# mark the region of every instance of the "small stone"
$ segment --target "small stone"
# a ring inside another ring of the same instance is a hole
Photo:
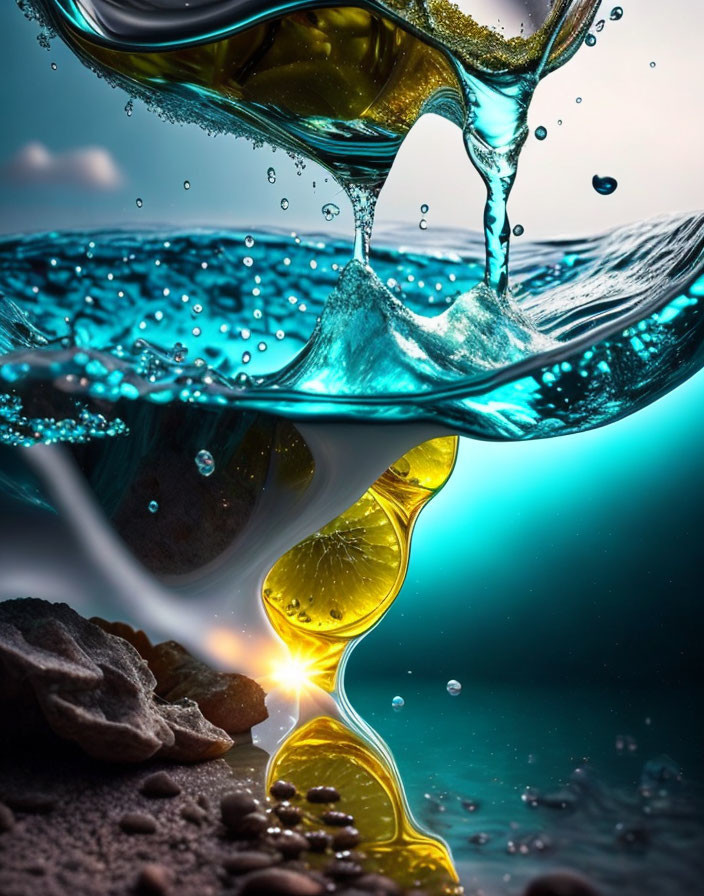
[[[136,888],[140,896],[167,896],[171,891],[173,876],[169,868],[157,863],[149,863],[144,865],[139,874]]]
[[[336,788],[331,786],[316,786],[308,790],[306,797],[309,803],[323,804],[336,802],[340,800],[340,795]]]
[[[336,880],[350,880],[362,876],[363,872],[362,865],[355,861],[346,859],[336,859],[327,864],[325,869],[325,873]]]
[[[289,800],[293,798],[297,795],[297,789],[293,783],[282,780],[278,780],[270,786],[270,793],[275,799],[282,800]]]
[[[353,816],[346,813],[334,810],[327,810],[321,817],[322,822],[328,826],[343,827],[355,824]]]
[[[338,851],[352,849],[359,844],[361,838],[358,830],[352,826],[346,826],[339,830],[333,837],[333,848]]]
[[[5,833],[10,831],[14,828],[15,822],[15,818],[11,809],[3,803],[0,803],[0,833]]]
[[[325,887],[321,882],[310,876],[299,872],[285,869],[271,868],[252,872],[242,879],[242,888],[238,891],[243,896],[321,896],[325,891]]]
[[[312,852],[320,853],[324,852],[332,846],[332,836],[323,830],[314,830],[305,833],[309,849]]]
[[[256,812],[260,804],[248,791],[242,790],[236,790],[227,794],[221,799],[220,808],[222,820],[226,827],[232,829],[236,829],[239,825],[242,819],[248,814]]]
[[[568,871],[558,871],[540,876],[530,882],[524,892],[523,896],[599,896],[599,892],[592,886],[590,882],[581,876]]]
[[[297,858],[301,853],[308,850],[309,846],[307,838],[297,832],[289,830],[285,830],[268,838],[269,844],[283,855],[287,859]]]
[[[223,861],[223,866],[228,873],[237,875],[268,868],[278,863],[281,859],[281,855],[277,853],[264,852],[256,850],[243,850],[228,857]]]
[[[140,789],[142,794],[149,797],[158,798],[169,798],[177,796],[181,793],[181,788],[167,772],[163,771],[159,771],[149,776],[144,780]]]
[[[302,811],[299,807],[290,805],[286,802],[274,807],[274,812],[281,823],[286,827],[294,827],[300,823],[302,819]]]
[[[376,896],[401,896],[402,890],[400,886],[392,879],[383,875],[375,873],[366,873],[359,878],[354,882],[355,887],[363,891],[372,893]]]
[[[119,826],[123,832],[129,834],[151,834],[155,832],[157,828],[156,820],[153,816],[147,813],[135,812],[125,813],[120,819]]]
[[[194,803],[189,803],[181,808],[180,813],[181,817],[186,821],[193,824],[199,825],[207,818],[207,814],[201,807]]]
[[[241,837],[248,839],[254,839],[261,835],[269,827],[270,821],[269,817],[263,812],[253,812],[248,814],[241,819],[235,832]]]
[[[5,801],[10,808],[16,812],[20,813],[35,814],[46,814],[52,811],[56,805],[56,799],[49,795],[39,792],[31,792],[4,797]]]

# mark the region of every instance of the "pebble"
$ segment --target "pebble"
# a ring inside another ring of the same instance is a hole
[[[56,798],[40,792],[34,793],[26,793],[5,798],[5,802],[13,810],[20,813],[35,814],[46,814],[52,811],[56,805]]]
[[[323,830],[315,830],[304,833],[308,843],[309,851],[318,853],[325,852],[332,844],[332,836]]]
[[[307,838],[297,832],[289,830],[285,830],[268,838],[267,842],[287,859],[296,858],[303,852],[308,850],[309,846]]]
[[[160,798],[169,798],[177,796],[181,793],[181,788],[167,772],[163,771],[159,771],[149,776],[144,780],[140,789],[142,794],[149,797]]]
[[[307,875],[294,871],[283,869],[272,868],[252,872],[242,879],[242,886],[239,892],[241,896],[321,896],[325,891],[324,885],[319,881]]]
[[[568,871],[557,871],[539,877],[530,882],[524,892],[523,896],[599,896],[598,891],[583,877]]]
[[[15,818],[11,809],[3,803],[0,803],[0,833],[10,832],[13,828],[15,823]]]
[[[297,795],[297,789],[293,783],[282,780],[278,780],[270,786],[270,793],[275,799],[284,800],[289,800],[293,798]]]
[[[123,832],[129,834],[151,834],[155,832],[157,828],[156,820],[153,816],[147,813],[135,812],[130,812],[125,814],[120,818],[119,825]]]
[[[355,881],[355,887],[363,891],[372,893],[376,896],[401,896],[402,891],[400,886],[392,879],[383,875],[375,873],[367,873]]]
[[[308,802],[320,804],[337,802],[340,798],[340,794],[335,787],[321,785],[309,789],[306,797]]]
[[[139,874],[136,889],[140,896],[167,896],[171,891],[171,887],[173,879],[172,872],[166,866],[156,863],[149,863],[144,865]]]
[[[242,874],[263,869],[268,868],[278,863],[281,859],[281,854],[275,853],[270,853],[254,850],[244,850],[224,859],[223,866],[229,874]]]
[[[354,817],[346,813],[334,810],[328,810],[320,817],[324,824],[331,826],[342,827],[352,825],[354,824]]]
[[[222,799],[220,805],[221,818],[226,827],[233,829],[237,829],[243,818],[251,813],[255,813],[259,807],[259,802],[249,792],[242,790],[237,790],[225,795]]]
[[[282,824],[287,827],[294,827],[300,823],[302,819],[302,811],[299,807],[290,805],[286,802],[274,807],[274,812]]]
[[[325,868],[325,873],[329,876],[337,880],[348,880],[363,876],[364,871],[362,865],[355,861],[342,859],[335,859],[329,863]]]
[[[207,818],[207,814],[204,809],[203,809],[195,803],[188,803],[181,808],[180,813],[181,817],[186,821],[194,824],[199,825]]]
[[[333,848],[336,850],[343,850],[352,849],[359,844],[361,838],[358,830],[352,826],[345,826],[338,831],[333,837]]]
[[[236,825],[230,827],[229,830],[241,837],[249,839],[254,839],[261,835],[269,826],[270,822],[269,818],[265,813],[257,811],[258,812],[251,812],[239,819]]]

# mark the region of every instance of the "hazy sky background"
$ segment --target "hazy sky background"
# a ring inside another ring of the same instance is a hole
[[[349,234],[352,223],[344,196],[334,183],[324,184],[321,170],[311,163],[300,178],[285,153],[253,148],[247,141],[208,136],[197,127],[165,123],[137,102],[131,118],[123,110],[128,97],[95,77],[57,40],[49,52],[37,44],[37,26],[25,19],[12,0],[6,0],[0,13],[0,51],[5,74],[0,85],[4,124],[0,135],[0,231],[136,223],[236,225],[250,229],[259,224],[302,230],[336,229]],[[594,232],[618,223],[660,213],[704,206],[704,178],[700,130],[704,107],[699,67],[701,35],[704,31],[704,5],[687,0],[626,0],[621,21],[609,22],[610,0],[600,11],[607,23],[594,48],[583,47],[574,60],[540,84],[531,110],[530,125],[546,125],[549,137],[542,143],[529,137],[511,204],[512,221],[526,226],[526,237]],[[378,224],[401,221],[416,231],[420,203],[429,203],[429,237],[434,227],[479,227],[483,190],[464,154],[459,129],[434,116],[426,116],[410,133],[381,197]],[[74,155],[94,147],[99,190],[71,175]],[[594,173],[616,176],[620,187],[612,197],[598,196],[590,185]],[[334,224],[325,223],[320,208],[331,199],[346,207]],[[24,155],[47,151],[41,164],[22,168],[15,156],[24,149]],[[265,173],[271,164],[279,172],[276,185],[269,184]],[[283,195],[291,201],[286,213],[279,206]],[[187,193],[182,186],[187,178],[193,187]],[[136,209],[136,197],[143,198],[143,209]]]

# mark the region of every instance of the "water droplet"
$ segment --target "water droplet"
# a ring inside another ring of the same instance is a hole
[[[623,16],[623,10],[621,6],[616,6],[611,10],[609,18],[613,21],[619,21]]]
[[[331,221],[340,214],[340,208],[336,204],[332,203],[327,203],[322,206],[321,211],[326,221]]]
[[[274,184],[276,181],[276,172],[273,167],[269,167],[267,171],[267,179],[270,184]]]
[[[131,117],[133,113],[134,104],[132,99],[129,99],[125,105],[124,110],[127,116]]]
[[[452,696],[456,696],[460,694],[462,689],[462,684],[458,681],[453,679],[448,681],[446,687],[448,694]]]
[[[138,197],[136,200],[136,205],[138,208],[142,208],[143,206],[143,199]]]
[[[251,256],[245,256],[243,259],[243,264],[247,267],[252,267],[254,260]]]
[[[57,64],[54,62],[52,62],[51,65],[51,69],[54,71],[58,70],[57,69]]]
[[[244,241],[246,247],[251,249],[254,246],[255,242],[254,238],[250,235],[246,235]]]
[[[563,120],[562,119],[558,119],[557,122],[558,126],[562,126],[563,122]]]
[[[614,193],[617,188],[618,184],[617,180],[613,177],[607,176],[602,177],[598,175],[594,175],[592,181],[593,189],[601,195],[610,195]]]
[[[596,36],[592,34],[588,34],[585,39],[585,44],[590,47],[596,46],[597,41]]]
[[[656,63],[655,61],[651,61],[649,65],[650,65],[650,68],[654,68],[656,67]]]
[[[251,355],[250,352],[245,351],[242,355],[241,359],[244,364],[245,364],[249,363],[251,359]]]
[[[516,224],[514,227],[512,233],[513,231],[514,236],[519,237],[523,235],[524,231],[524,227],[520,224]]]
[[[425,215],[429,212],[429,208],[428,204],[423,203],[420,207],[421,214]]]
[[[183,184],[184,190],[188,191],[191,187],[190,181],[188,180],[184,180]]]
[[[289,206],[289,201],[288,199],[284,197],[281,201],[280,205],[282,209],[283,210],[287,210]]]
[[[419,222],[419,229],[423,230],[427,230],[428,224],[427,220],[423,217]]]
[[[405,701],[403,697],[399,696],[395,696],[391,702],[393,709],[398,710],[404,707]]]
[[[580,96],[576,98],[576,102],[577,104],[581,104],[582,102],[582,97]]]
[[[547,129],[543,126],[538,126],[535,130],[535,138],[541,141],[547,138]]]
[[[600,19],[596,24],[595,26],[595,30],[599,33],[602,31],[605,26],[605,21],[604,19]]]
[[[149,512],[153,514],[157,513],[159,506],[158,502],[154,500],[153,500],[151,501],[150,501],[148,506]]]
[[[215,463],[212,454],[208,451],[202,448],[197,454],[195,458],[195,462],[198,472],[205,477],[211,476],[215,469]]]

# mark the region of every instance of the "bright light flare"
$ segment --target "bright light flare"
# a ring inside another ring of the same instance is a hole
[[[283,661],[276,664],[273,669],[271,678],[277,686],[287,691],[297,693],[306,687],[311,685],[315,672],[310,661],[299,657],[290,656]]]

